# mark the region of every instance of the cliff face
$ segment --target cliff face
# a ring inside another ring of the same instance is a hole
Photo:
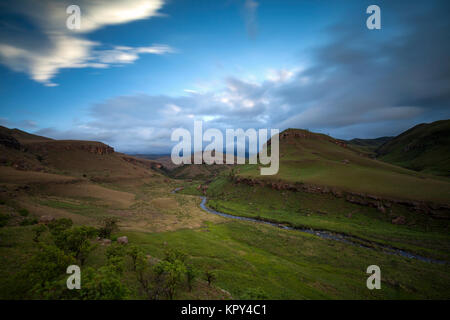
[[[100,142],[80,141],[54,141],[26,144],[27,150],[37,154],[45,154],[49,152],[68,151],[81,151],[99,155],[105,155],[114,153],[114,148]]]
[[[343,198],[347,201],[356,204],[364,206],[369,206],[375,208],[384,213],[394,204],[403,206],[412,211],[423,213],[439,219],[450,219],[450,205],[448,204],[437,203],[422,201],[415,201],[403,199],[398,199],[368,194],[346,191],[335,188],[302,183],[291,183],[280,181],[272,181],[253,178],[247,178],[233,175],[232,180],[234,184],[245,184],[254,187],[268,187],[277,190],[284,190],[296,192],[331,194],[338,198]]]
[[[18,150],[22,147],[21,146],[19,142],[15,138],[10,135],[0,133],[0,145],[2,145],[8,148],[12,148]]]

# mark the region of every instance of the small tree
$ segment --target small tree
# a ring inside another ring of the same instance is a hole
[[[33,241],[37,243],[39,242],[39,237],[40,239],[41,234],[47,230],[46,226],[42,224],[36,225],[38,226],[33,227],[34,236],[33,237]]]
[[[109,247],[106,252],[107,259],[108,261],[108,265],[112,267],[117,273],[121,274],[124,272],[125,268],[125,260],[124,260],[127,252],[126,251],[123,245],[115,244]]]
[[[156,300],[162,292],[162,288],[157,281],[158,280],[155,273],[144,254],[142,251],[138,250],[136,256],[135,264],[136,270],[137,279],[148,298],[152,300]]]
[[[207,270],[206,269],[205,274],[206,282],[207,280],[209,286],[211,286],[211,285],[216,279],[216,272],[213,270]]]
[[[187,265],[186,268],[186,278],[189,291],[192,291],[192,286],[195,279],[198,275],[198,269],[197,269],[192,265]]]
[[[104,266],[96,270],[90,267],[85,270],[83,274],[83,286],[80,294],[82,299],[91,300],[119,300],[124,299],[129,295],[129,291],[121,281],[120,275],[112,266],[108,265],[109,266]]]
[[[54,241],[57,247],[71,254],[83,265],[88,255],[95,247],[90,241],[97,234],[97,230],[95,228],[86,226],[76,226],[59,232],[54,235]]]
[[[107,217],[102,220],[102,225],[99,230],[99,235],[101,238],[105,238],[109,239],[110,238],[112,233],[118,231],[118,219],[114,217]]]
[[[133,271],[136,271],[137,267],[137,260],[140,254],[142,254],[141,250],[136,246],[134,245],[129,245],[127,249],[127,253],[131,258],[132,259]]]
[[[26,299],[46,298],[53,295],[52,292],[56,287],[48,285],[52,283],[54,284],[65,277],[66,268],[70,265],[75,264],[75,260],[72,255],[66,253],[62,250],[53,245],[44,245],[40,244],[40,251],[34,256],[31,259],[16,276],[13,281],[15,285],[12,294],[15,298]]]
[[[68,228],[72,227],[73,223],[71,219],[65,218],[60,218],[62,219],[57,219],[50,222],[48,224],[49,229],[53,232],[64,230],[68,229]]]
[[[177,289],[179,285],[183,280],[186,273],[186,268],[185,263],[180,260],[176,260],[172,262],[165,260],[163,260],[156,265],[155,268],[156,273],[160,278],[164,284],[164,290],[168,299],[173,300]]]

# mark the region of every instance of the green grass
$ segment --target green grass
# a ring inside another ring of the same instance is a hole
[[[97,204],[92,203],[92,201],[83,200],[75,200],[69,199],[65,200],[59,199],[58,200],[52,199],[43,199],[38,202],[42,205],[58,209],[63,209],[76,214],[92,217],[101,216],[105,214],[107,206],[101,206]]]
[[[450,120],[444,120],[426,124],[421,124],[411,128],[379,148],[377,152],[380,156],[381,160],[411,169],[426,173],[440,175],[450,177]]]
[[[216,225],[210,224],[201,229],[159,233],[128,233],[130,241],[138,244],[153,256],[161,256],[166,247],[175,248],[188,253],[192,261],[200,268],[214,268],[218,274],[217,285],[231,293],[234,298],[239,298],[249,289],[262,289],[270,299],[397,299],[420,298],[448,298],[450,287],[450,280],[447,266],[428,264],[422,262],[385,254],[324,239],[294,231],[288,231],[249,222],[234,221]],[[366,268],[371,264],[378,264],[382,271],[382,290],[367,290],[366,285]]]
[[[267,187],[252,187],[245,184],[234,185],[226,177],[222,177],[211,184],[208,190],[208,206],[225,213],[262,219],[283,223],[298,227],[308,227],[320,230],[327,230],[352,235],[364,239],[408,250],[422,255],[450,261],[450,237],[448,233],[449,222],[432,218],[424,214],[411,212],[402,206],[394,205],[383,213],[374,208],[352,204],[342,198],[337,198],[330,194],[317,194],[288,191],[277,191]],[[407,225],[395,225],[391,222],[393,218],[399,216],[405,216]]]
[[[205,223],[203,227],[196,229],[185,229],[169,232],[154,233],[131,231],[119,231],[116,235],[127,235],[130,243],[139,246],[146,254],[161,259],[168,248],[180,250],[188,254],[188,259],[201,270],[214,269],[217,274],[216,286],[230,292],[235,299],[244,298],[249,290],[260,290],[270,299],[447,299],[450,293],[450,271],[448,265],[431,264],[354,246],[295,231],[284,230],[256,223],[231,220],[220,224]],[[32,241],[33,232],[30,226],[0,228],[0,297],[7,297],[8,288],[14,285],[10,281],[37,249],[37,245]],[[258,199],[267,199],[267,204],[272,205],[280,212],[297,203],[288,194],[286,207],[282,192],[272,193],[272,189],[260,188],[270,193],[258,195]],[[380,266],[382,274],[382,290],[367,290],[366,285],[366,268],[373,264]],[[388,228],[387,223],[372,221],[377,213],[367,211],[362,218],[355,213],[355,230],[366,223],[367,230],[371,229]],[[321,216],[312,204],[322,202],[325,206],[320,209],[325,212],[329,209],[337,212],[340,205],[346,210],[345,203],[339,204],[331,203],[319,198],[312,198],[309,203],[305,203],[307,214]],[[208,289],[201,280],[192,294],[182,290],[176,298],[218,298],[217,293],[204,294]],[[86,266],[99,267],[105,263],[104,246],[99,246],[87,259]],[[130,298],[135,299],[145,298],[139,291],[139,287],[132,272],[126,272],[124,281],[131,290]],[[397,227],[387,231],[388,235],[393,236],[396,229],[400,237],[409,237],[420,236],[420,227],[417,231]],[[434,243],[440,241],[443,246],[448,242],[436,226],[435,239],[426,238],[420,239]],[[222,180],[210,186],[210,192],[218,192],[220,183],[223,190],[227,185],[226,181]],[[343,216],[329,213],[331,223],[338,225]],[[248,195],[257,194],[250,190],[243,190],[236,187],[236,194]],[[239,199],[226,195],[230,202],[239,203]],[[326,223],[324,219],[316,218],[315,224]],[[43,241],[50,240],[47,232],[42,237]],[[306,195],[298,204],[308,200]],[[441,251],[449,251],[443,247]],[[261,203],[262,210],[265,203]]]
[[[335,188],[345,191],[376,195],[387,198],[430,201],[440,203],[450,203],[450,183],[449,179],[439,178],[409,170],[363,156],[353,150],[338,145],[334,139],[323,135],[308,132],[306,137],[296,137],[280,138],[280,168],[278,174],[271,176],[261,176],[257,165],[248,165],[240,166],[238,176],[268,180],[276,182],[280,180],[290,183],[298,182]],[[306,134],[301,130],[287,130],[293,134]]]

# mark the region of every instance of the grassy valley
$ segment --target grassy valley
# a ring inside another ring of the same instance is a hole
[[[448,206],[449,183],[445,178],[412,171],[370,158],[340,140],[302,130],[290,129],[280,134],[280,173],[271,177],[259,176],[257,165],[233,165],[227,166],[189,165],[167,168],[163,161],[143,159],[115,152],[111,147],[97,142],[53,140],[3,128],[0,174],[0,297],[4,299],[42,298],[48,299],[421,299],[447,298],[450,291],[448,260],[450,247]],[[206,212],[200,208],[200,196],[208,196],[207,205],[221,212],[317,230],[326,230],[353,237],[362,247],[294,230],[287,230],[254,222],[234,220]],[[65,288],[65,262],[83,265],[87,287],[78,294],[68,294]],[[382,290],[367,290],[365,269],[372,264],[380,265],[382,272]],[[389,246],[446,263],[431,263],[384,252],[379,245]],[[48,269],[46,262],[51,256],[62,263],[52,267],[45,284],[35,270]],[[103,231],[109,218],[115,220],[118,227],[105,237]],[[80,253],[65,243],[74,237],[81,240]],[[109,291],[101,290],[105,279],[111,279]],[[127,236],[128,244],[120,244],[119,238]],[[174,194],[174,188],[183,188]]]

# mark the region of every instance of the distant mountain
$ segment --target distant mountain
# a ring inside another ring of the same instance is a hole
[[[393,139],[395,137],[386,136],[385,137],[381,137],[373,139],[364,139],[356,138],[351,140],[347,140],[348,145],[365,154],[366,154],[371,157],[376,157],[376,153],[375,150],[385,143]]]
[[[355,145],[363,147],[378,147],[387,142],[393,139],[395,137],[387,136],[385,137],[381,137],[373,139],[363,139],[357,138],[350,140],[346,141],[351,145]]]
[[[379,147],[376,151],[379,159],[394,164],[410,169],[421,172],[445,176],[450,176],[450,120],[442,120],[427,124],[420,124],[406,131]]]

